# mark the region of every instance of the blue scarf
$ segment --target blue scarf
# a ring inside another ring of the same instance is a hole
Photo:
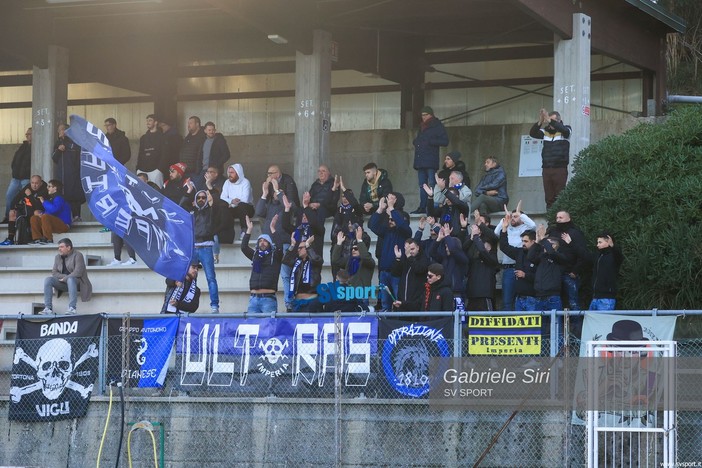
[[[257,247],[254,253],[253,264],[253,273],[261,273],[263,260],[266,256],[270,254],[271,252],[270,248],[266,250],[261,250]]]
[[[361,260],[360,256],[356,257],[352,256],[349,260],[348,265],[348,272],[350,276],[351,276],[355,275],[358,271],[360,267]]]

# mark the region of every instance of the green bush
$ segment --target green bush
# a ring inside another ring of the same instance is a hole
[[[574,176],[551,209],[549,218],[553,219],[556,211],[569,210],[574,221],[585,233],[590,248],[594,248],[595,236],[603,230],[609,230],[623,250],[625,258],[620,277],[617,309],[702,309],[702,167],[702,106],[686,106],[678,109],[662,124],[642,124],[620,136],[611,136],[583,150],[574,161]]]

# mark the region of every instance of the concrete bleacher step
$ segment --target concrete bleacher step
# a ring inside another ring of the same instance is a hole
[[[135,265],[111,267],[103,266],[88,267],[87,271],[94,290],[98,292],[106,290],[122,291],[127,292],[135,288],[161,290],[166,287],[164,277],[152,271],[141,262]],[[43,281],[50,273],[46,267],[39,268],[19,267],[0,267],[0,274],[12,277],[12,281],[7,281],[0,293],[0,297],[6,294],[42,289]],[[248,288],[251,271],[251,265],[240,265],[218,264],[215,268],[217,282],[220,289],[224,287]],[[198,279],[198,285],[202,291],[208,290],[206,276],[201,269]],[[322,281],[331,281],[331,265],[323,265],[322,276]]]
[[[78,299],[77,308],[79,314],[105,313],[159,313],[164,300],[165,285],[158,290],[152,289],[133,289],[126,292],[122,290],[105,290],[94,294],[90,302],[82,302]],[[0,298],[0,314],[8,314],[13,315],[18,313],[31,314],[33,309],[32,304],[41,304],[42,306],[34,308],[35,312],[43,308],[43,294],[38,289],[30,292],[3,294]],[[219,287],[220,313],[245,312],[247,307],[249,298],[249,288],[225,288]],[[56,313],[65,313],[68,305],[68,297],[65,293],[59,298],[53,296],[53,308]],[[200,300],[199,313],[209,313],[210,309],[208,292],[203,291]],[[282,292],[278,294],[279,310],[285,310]]]

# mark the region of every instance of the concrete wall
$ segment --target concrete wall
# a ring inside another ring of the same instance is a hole
[[[138,398],[128,404],[126,422],[145,420],[162,423],[165,429],[165,466],[174,468],[200,466],[215,467],[248,466],[335,466],[335,413],[333,400],[287,399],[213,399],[179,398],[172,402],[164,398]],[[343,400],[341,411],[341,461],[343,466],[471,466],[509,415],[505,413],[430,410],[426,401],[373,400]],[[0,465],[81,467],[95,465],[108,409],[106,397],[93,397],[86,418],[50,423],[22,423],[7,421],[0,445]],[[564,434],[570,428],[564,411],[519,414],[485,461],[485,466],[564,466]],[[101,459],[102,466],[114,466],[119,436],[119,405],[114,404]],[[148,466],[153,459],[151,438],[141,431],[132,435],[132,454],[134,466]],[[125,434],[121,467],[126,465],[127,438]],[[7,399],[0,402],[0,414],[7,414]]]
[[[363,165],[371,161],[388,170],[395,189],[405,194],[408,211],[418,206],[418,191],[416,173],[412,168],[414,131],[408,130],[335,131],[331,135],[331,168],[333,173],[343,175],[347,186],[357,193],[361,186]],[[518,177],[520,136],[528,133],[531,124],[515,124],[511,125],[490,125],[447,128],[451,142],[449,150],[455,149],[461,151],[470,174],[471,186],[475,187],[483,172],[482,164],[486,156],[493,155],[500,159],[508,174],[508,186],[512,208],[520,198],[527,213],[543,213],[545,208],[540,177]],[[268,164],[278,163],[285,173],[293,173],[293,134],[227,137],[232,156],[230,163],[241,162],[254,189],[254,197],[259,197]],[[609,135],[621,133],[646,120],[630,117],[617,121],[596,121],[592,123],[592,143],[596,142]],[[17,145],[0,145],[0,207],[5,205],[4,195],[10,176],[10,164]],[[131,170],[135,167],[138,150],[138,139],[132,139],[132,160],[127,164]],[[316,174],[316,168],[310,167],[310,171]],[[302,193],[308,187],[299,187]]]

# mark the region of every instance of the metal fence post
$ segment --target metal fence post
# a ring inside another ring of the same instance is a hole
[[[550,338],[551,336],[550,345],[550,356],[553,357],[557,355],[558,349],[558,327],[556,322],[557,318],[556,311],[557,310],[553,309],[549,312],[550,316]]]
[[[98,370],[98,386],[100,395],[105,395],[105,383],[106,367],[105,363],[107,358],[106,350],[107,351],[108,322],[108,318],[104,315],[102,315],[100,340],[99,343],[99,355],[101,358],[98,363],[99,367]]]
[[[454,344],[453,357],[461,357],[462,353],[462,341],[461,318],[461,311],[455,309],[454,314]]]

